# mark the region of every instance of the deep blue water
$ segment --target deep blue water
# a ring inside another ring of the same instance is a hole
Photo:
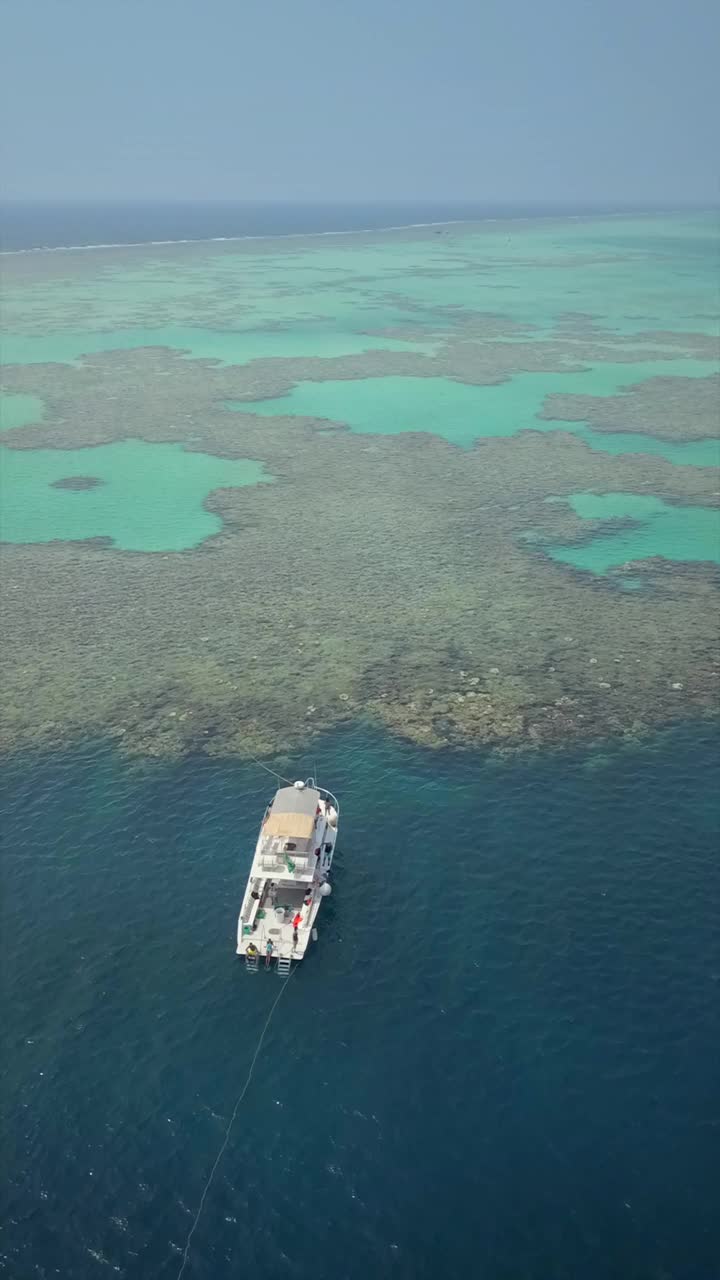
[[[425,753],[359,729],[330,737],[314,752],[322,780],[340,793],[343,811],[334,895],[320,912],[320,940],[285,992],[193,1242],[186,1279],[217,1280],[252,1274],[267,1280],[424,1280],[459,1276],[498,1280],[714,1280],[720,1259],[718,1046],[720,982],[717,743],[709,726],[696,725],[602,758],[577,754],[498,764],[481,754]],[[100,743],[63,753],[5,761],[1,817],[4,850],[2,944],[6,1049],[2,1095],[10,1170],[0,1247],[5,1274],[12,1277],[176,1277],[182,1245],[279,981],[274,974],[248,975],[233,953],[236,914],[269,780],[257,767],[227,760],[129,764]]]
[[[340,204],[221,202],[151,202],[101,203],[87,202],[8,202],[0,206],[0,247],[4,252],[32,248],[114,244],[240,236],[268,236],[371,229],[431,222],[614,212],[618,206],[537,204],[531,205],[454,202],[388,202]]]

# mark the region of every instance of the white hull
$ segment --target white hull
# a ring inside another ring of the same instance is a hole
[[[329,878],[337,837],[339,806],[332,794],[310,781],[279,789],[264,816],[238,920],[237,955],[245,955],[249,968],[277,962],[281,972],[288,972],[293,960],[302,959],[312,938],[321,902],[331,892]]]

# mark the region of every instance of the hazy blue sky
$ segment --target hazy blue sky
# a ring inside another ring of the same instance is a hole
[[[2,116],[0,161],[4,192],[11,197],[159,197],[277,199],[422,199],[655,201],[712,200],[717,196],[717,92],[720,6],[709,0],[290,0],[5,0],[0,5]]]

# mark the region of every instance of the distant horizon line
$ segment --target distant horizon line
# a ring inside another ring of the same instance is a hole
[[[626,197],[559,199],[533,199],[529,197],[496,199],[487,199],[467,197],[424,197],[420,196],[363,198],[279,197],[274,198],[219,196],[204,198],[189,196],[124,196],[110,197],[87,195],[79,196],[17,195],[0,197],[0,206],[23,205],[162,205],[274,207],[331,207],[335,208],[421,205],[440,208],[459,206],[494,209],[511,206],[532,208],[647,209],[720,209],[720,200],[697,198],[676,200],[668,198],[652,200]]]
[[[223,243],[327,238],[389,233],[484,224],[551,222],[566,219],[573,222],[592,221],[596,218],[645,217],[665,216],[688,211],[687,205],[680,209],[664,205],[656,207],[584,209],[573,207],[573,211],[555,208],[552,212],[539,215],[536,208],[529,216],[527,210],[510,214],[487,217],[444,218],[435,220],[381,225],[374,227],[339,228],[311,231],[271,232],[208,236],[167,238],[132,241],[87,242],[76,244],[39,245],[0,250],[0,258],[41,253],[76,252]],[[709,212],[705,207],[694,212]]]

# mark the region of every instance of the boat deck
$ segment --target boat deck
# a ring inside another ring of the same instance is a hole
[[[278,893],[277,906],[273,907],[269,901],[257,913],[255,926],[250,933],[244,935],[242,945],[244,951],[251,942],[259,949],[261,964],[266,954],[267,941],[273,941],[273,959],[281,957],[300,958],[304,953],[310,941],[312,925],[319,904],[316,899],[308,906],[304,906],[305,888],[283,886]],[[304,919],[298,930],[298,943],[294,945],[292,920],[298,911]]]

